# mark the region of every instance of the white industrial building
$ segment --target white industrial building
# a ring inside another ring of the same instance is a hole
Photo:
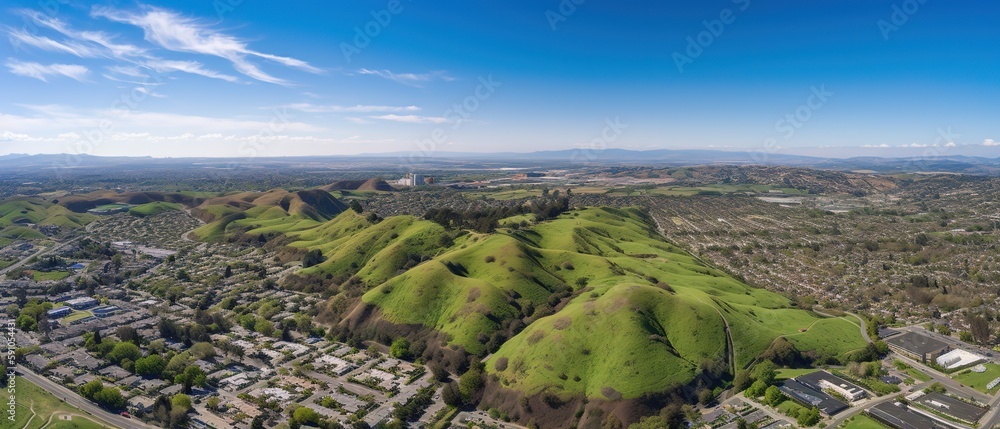
[[[414,173],[410,173],[405,177],[400,179],[396,184],[403,186],[421,186],[426,185],[426,179],[424,175]]]
[[[959,349],[956,349],[942,355],[936,359],[937,364],[948,370],[952,370],[976,364],[985,360],[985,357],[974,353]]]

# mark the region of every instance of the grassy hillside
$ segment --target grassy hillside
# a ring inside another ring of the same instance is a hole
[[[726,371],[748,367],[776,338],[784,337],[801,350],[837,357],[865,346],[857,326],[843,319],[822,319],[812,313],[790,308],[790,300],[765,290],[752,288],[666,241],[656,233],[649,218],[637,209],[586,208],[564,213],[554,220],[485,234],[448,230],[433,222],[405,215],[381,220],[369,213],[356,213],[324,190],[292,192],[276,190],[260,193],[241,193],[205,198],[193,212],[207,223],[194,233],[205,241],[240,236],[281,236],[291,252],[322,251],[322,261],[299,272],[305,278],[360,280],[362,295],[356,311],[337,317],[360,318],[349,323],[374,322],[413,327],[442,334],[448,344],[482,356],[494,351],[486,366],[503,386],[530,395],[545,391],[563,396],[615,399],[628,399],[690,383],[709,367]],[[531,215],[503,221],[505,226],[534,223]]]
[[[462,236],[449,246],[440,243],[446,232],[434,224],[408,217],[391,218],[374,225],[350,212],[320,226],[298,234],[295,246],[322,249],[328,261],[305,271],[313,273],[342,273],[354,269],[373,288],[362,297],[363,303],[377,309],[379,319],[401,325],[420,325],[444,333],[451,343],[479,355],[490,351],[498,336],[503,344],[486,365],[489,372],[496,374],[504,385],[530,394],[553,388],[562,393],[592,397],[635,397],[692,381],[707,365],[746,368],[777,338],[783,336],[802,350],[814,350],[837,357],[864,346],[858,327],[843,319],[822,319],[808,312],[791,308],[788,299],[761,289],[754,289],[705,264],[659,237],[639,210],[591,209],[577,210],[526,229]],[[404,255],[434,256],[414,267],[400,269]],[[725,324],[728,320],[732,331],[733,350],[728,351]]]
[[[41,225],[54,225],[70,229],[83,226],[95,219],[93,215],[72,212],[64,207],[39,198],[29,197],[16,197],[3,201],[0,205],[0,227],[7,227],[21,223],[29,223]]]
[[[194,231],[195,236],[202,240],[209,241],[220,240],[238,232],[242,232],[253,235],[271,234],[290,234],[316,227],[346,210],[347,206],[327,192],[320,190],[289,192],[278,188],[264,193],[239,193],[209,198],[196,207],[193,213],[207,223]]]
[[[129,210],[129,214],[138,217],[146,217],[153,216],[170,211],[182,210],[183,209],[181,205],[175,203],[163,202],[153,202],[134,207]]]

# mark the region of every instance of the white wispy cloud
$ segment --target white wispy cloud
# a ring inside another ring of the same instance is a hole
[[[59,42],[49,38],[30,34],[22,30],[17,30],[11,29],[9,33],[9,39],[12,45],[17,48],[28,46],[50,52],[69,54],[84,58],[95,58],[103,56],[101,52],[93,47],[72,41]]]
[[[985,139],[983,143],[984,146],[1000,146],[1000,142],[998,142],[993,139]]]
[[[150,68],[160,73],[167,73],[176,71],[198,75],[211,78],[224,80],[230,82],[238,82],[237,78],[233,76],[220,73],[206,68],[200,63],[196,61],[155,60],[144,63]]]
[[[396,73],[389,70],[375,70],[363,68],[357,71],[358,74],[375,76],[394,81],[402,84],[419,87],[425,83],[437,80],[446,81],[453,81],[453,78],[443,71],[435,71],[427,73]]]
[[[418,106],[395,106],[373,105],[356,105],[352,106],[330,105],[318,105],[307,103],[296,103],[283,106],[289,109],[310,113],[366,113],[413,112],[421,110]]]
[[[37,105],[15,104],[30,113],[25,115],[5,114],[0,115],[0,130],[15,130],[21,133],[66,133],[79,130],[97,131],[108,128],[108,123],[118,133],[147,133],[151,135],[175,135],[178,129],[196,135],[220,133],[247,134],[258,134],[262,130],[268,130],[274,127],[273,119],[268,116],[262,116],[257,119],[246,119],[230,117],[193,115],[135,110],[125,112],[111,108],[101,109],[77,109],[61,105]],[[289,133],[311,133],[326,132],[325,128],[302,122],[289,120],[282,123],[283,130]],[[104,138],[108,136],[100,134],[97,138]]]
[[[0,135],[0,141],[6,142],[17,141],[25,141],[31,137],[26,134],[22,134],[16,133],[9,131],[3,131]]]
[[[369,118],[397,122],[419,124],[440,124],[449,122],[448,118],[440,117],[421,116],[413,115],[406,115],[386,114],[388,115],[373,116],[369,116]]]
[[[162,94],[156,92],[145,86],[140,86],[133,88],[133,91],[148,96],[158,98],[165,98],[166,96]]]
[[[105,18],[113,21],[132,25],[142,29],[146,40],[162,48],[177,52],[194,53],[222,58],[231,62],[235,70],[255,80],[271,83],[286,85],[290,82],[264,72],[256,65],[248,61],[247,57],[257,57],[312,73],[319,73],[323,71],[302,60],[260,52],[250,49],[245,42],[235,37],[218,31],[195,19],[183,16],[170,10],[148,6],[142,6],[140,11],[127,11],[106,7],[96,7],[91,11],[92,16]]]
[[[34,62],[25,62],[15,59],[9,59],[5,64],[10,72],[16,75],[38,79],[47,83],[47,77],[54,76],[62,76],[71,78],[80,81],[84,81],[85,76],[89,73],[88,69],[82,65],[68,64],[51,64],[45,65]]]
[[[78,50],[78,52],[66,51],[75,55],[88,54],[88,56],[102,56],[122,59],[146,56],[146,50],[131,44],[116,43],[113,36],[97,31],[78,31],[73,29],[68,25],[60,20],[36,10],[22,9],[20,13],[37,24],[57,32],[73,40],[64,45]],[[57,49],[64,49],[62,48],[51,47]],[[35,45],[40,48],[44,46]],[[12,32],[11,36],[16,37]]]

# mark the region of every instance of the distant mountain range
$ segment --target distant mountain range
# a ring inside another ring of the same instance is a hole
[[[183,158],[123,157],[108,157],[88,155],[44,154],[37,155],[15,154],[0,156],[0,171],[60,169],[121,168],[131,169],[160,168],[314,168],[318,166],[353,165],[363,162],[370,168],[397,168],[404,164],[422,168],[445,168],[459,164],[468,164],[468,168],[541,167],[559,168],[588,165],[673,165],[682,166],[716,164],[743,165],[776,165],[849,171],[864,170],[887,173],[896,172],[941,172],[971,174],[1000,175],[1000,157],[962,155],[944,150],[913,152],[919,148],[895,148],[909,150],[886,152],[906,155],[881,157],[871,156],[846,158],[746,151],[706,150],[657,150],[639,151],[622,149],[541,151],[526,153],[506,152],[490,153],[436,152],[429,154],[402,152],[337,156],[234,158],[187,157]],[[990,149],[994,154],[1000,156],[1000,150]]]

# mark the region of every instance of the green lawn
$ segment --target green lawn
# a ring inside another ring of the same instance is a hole
[[[923,372],[914,368],[910,368],[905,370],[905,372],[915,379],[923,382],[931,381],[931,377]]]
[[[63,322],[67,323],[71,323],[89,317],[93,316],[93,313],[89,311],[74,311],[70,315],[63,318]]]
[[[886,426],[863,414],[856,415],[842,424],[838,429],[886,429]]]
[[[964,370],[952,378],[967,386],[988,394],[996,393],[1000,386],[996,386],[990,391],[986,391],[986,385],[1000,376],[1000,365],[990,363],[985,365],[987,369],[986,373],[979,374],[968,370]]]
[[[781,380],[791,379],[800,376],[808,374],[819,371],[819,369],[778,369],[776,379]]]
[[[93,429],[106,428],[107,426],[99,424],[82,416],[84,412],[71,406],[37,386],[19,377],[16,386],[16,398],[18,415],[15,421],[11,421],[5,417],[0,422],[0,429],[41,429],[52,415],[74,415],[71,420],[59,420],[55,417],[52,422],[46,429]],[[29,421],[33,410],[35,417]]]
[[[70,272],[66,271],[58,271],[46,272],[34,271],[34,279],[36,282],[47,281],[51,280],[54,281],[58,281],[64,279],[70,275]]]
[[[107,426],[99,424],[87,419],[75,415],[71,420],[55,420],[48,426],[44,429],[96,429],[107,428]]]
[[[807,411],[805,407],[792,400],[786,400],[778,405],[776,408],[778,411],[785,415],[793,418],[797,417],[799,412]]]

